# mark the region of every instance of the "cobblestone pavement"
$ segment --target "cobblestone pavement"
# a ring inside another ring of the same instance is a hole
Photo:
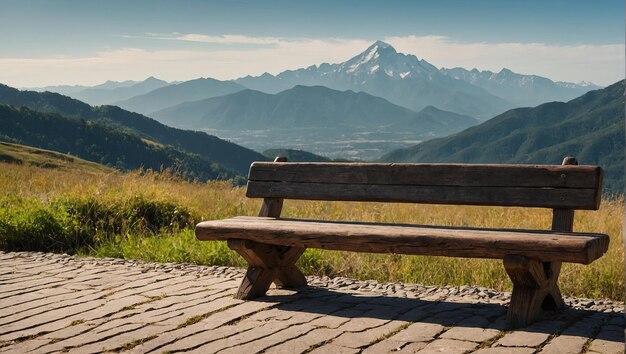
[[[624,329],[623,302],[566,298],[567,309],[539,323],[513,331],[505,331],[504,324],[509,294],[478,287],[430,287],[397,283],[387,284],[349,279],[309,277],[310,287],[298,292],[274,289],[267,296],[256,301],[240,301],[232,298],[243,272],[237,268],[148,263],[113,259],[78,258],[65,255],[38,253],[0,253],[0,352],[75,353],[120,352],[276,353],[476,353],[624,353]]]

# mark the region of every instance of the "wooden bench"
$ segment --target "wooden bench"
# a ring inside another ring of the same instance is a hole
[[[513,291],[507,318],[510,328],[524,326],[542,317],[543,310],[557,310],[563,303],[557,282],[562,262],[589,264],[607,252],[609,238],[605,234],[572,232],[575,209],[597,210],[600,206],[602,171],[598,166],[578,166],[574,158],[565,158],[562,165],[403,164],[355,163],[289,163],[282,157],[272,162],[255,162],[250,166],[246,197],[264,198],[259,217],[242,216],[223,220],[201,222],[195,227],[198,240],[224,240],[250,264],[236,296],[240,299],[252,299],[264,295],[273,281],[278,287],[296,288],[306,286],[306,278],[294,264],[306,248],[364,252],[503,259],[504,266],[513,283]],[[415,203],[531,207],[552,208],[553,214],[551,230],[496,229],[287,219],[280,217],[283,199],[342,201],[406,202]]]

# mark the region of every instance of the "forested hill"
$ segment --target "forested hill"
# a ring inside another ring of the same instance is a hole
[[[623,192],[624,178],[624,80],[605,88],[589,92],[566,103],[554,102],[543,104],[533,108],[522,108],[510,110],[479,125],[450,136],[421,143],[409,148],[396,150],[384,156],[381,160],[391,162],[450,162],[473,163],[518,163],[559,164],[564,156],[576,156],[581,164],[601,165],[605,169],[604,191]]]
[[[202,132],[189,131],[168,127],[152,119],[139,114],[133,113],[114,106],[108,106],[92,107],[80,101],[59,94],[48,92],[41,93],[32,91],[22,91],[0,84],[0,103],[18,107],[23,106],[33,110],[48,113],[56,113],[61,115],[106,123],[136,134],[141,137],[165,145],[170,145],[174,148],[197,154],[210,162],[217,163],[231,169],[238,171],[242,174],[246,174],[251,162],[267,160],[267,158],[261,154],[233,143],[226,141]]]
[[[62,152],[91,161],[114,167],[121,170],[130,170],[142,168],[158,171],[164,168],[169,168],[180,173],[182,177],[191,180],[234,179],[241,182],[242,176],[234,170],[224,168],[197,155],[189,153],[164,145],[143,139],[136,135],[100,122],[65,116],[55,113],[43,113],[23,107],[19,108],[0,104],[0,140],[7,141]]]

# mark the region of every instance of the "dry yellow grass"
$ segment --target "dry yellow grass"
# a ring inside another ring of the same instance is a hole
[[[0,198],[32,198],[44,203],[59,197],[97,197],[101,202],[113,201],[139,195],[149,199],[169,201],[186,208],[203,220],[217,219],[241,215],[257,215],[260,201],[245,198],[245,189],[232,186],[227,182],[189,183],[167,175],[152,173],[107,174],[85,173],[45,169],[5,164],[0,164]],[[308,250],[299,263],[308,273],[341,275],[385,281],[400,281],[439,285],[457,285],[466,284],[487,286],[502,290],[511,289],[511,284],[499,260],[492,260],[392,255],[381,255]],[[551,210],[543,209],[375,203],[308,202],[287,200],[282,213],[285,217],[443,225],[540,229],[549,229],[551,222]],[[563,294],[624,300],[624,246],[622,228],[624,213],[624,200],[620,197],[603,201],[600,211],[576,211],[574,230],[605,233],[611,236],[610,249],[604,257],[588,266],[565,264],[561,275],[560,283]],[[183,241],[189,254],[189,249],[203,250],[203,245],[193,239],[188,231],[186,236],[168,236],[160,240],[159,246],[150,246],[144,241],[145,249],[140,251],[125,251],[120,255],[162,260],[175,260],[166,254],[168,247],[181,247]],[[227,258],[233,265],[242,263],[230,254]],[[174,259],[186,261],[196,261],[193,256]],[[221,246],[221,252],[230,252]]]

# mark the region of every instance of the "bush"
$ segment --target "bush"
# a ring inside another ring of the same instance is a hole
[[[41,251],[64,252],[75,250],[75,245],[69,238],[58,218],[53,211],[43,206],[29,206],[26,208],[3,208],[0,214],[0,249],[7,251]]]
[[[131,235],[153,236],[177,231],[195,225],[197,219],[186,209],[171,202],[150,200],[140,195],[136,195],[126,200],[121,200],[106,203],[93,198],[65,198],[54,200],[46,204],[32,200],[28,201],[18,199],[6,200],[0,203],[3,207],[0,213],[0,249],[7,251],[41,251],[75,253],[79,250],[87,247],[92,248],[107,241],[114,240],[120,241]]]

